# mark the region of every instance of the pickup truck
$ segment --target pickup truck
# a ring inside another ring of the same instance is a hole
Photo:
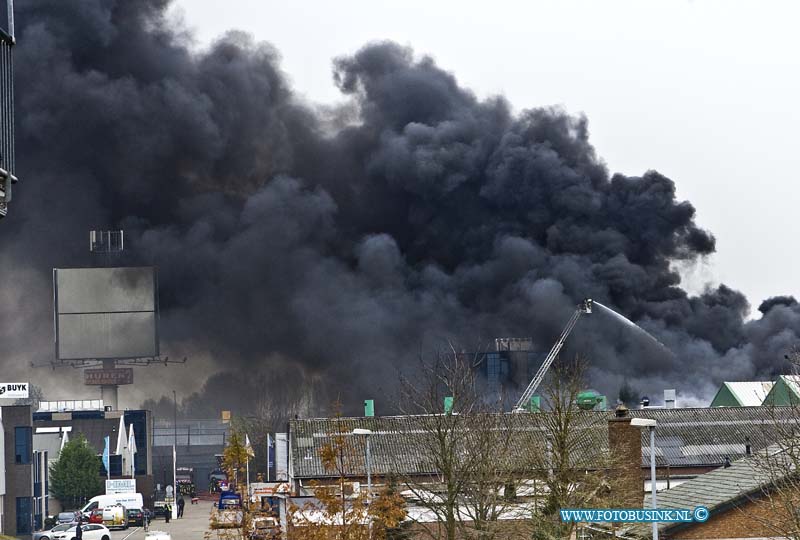
[[[212,515],[211,524],[211,529],[236,528],[241,528],[243,519],[243,513],[241,495],[232,491],[222,491],[218,501],[215,505],[215,509]]]

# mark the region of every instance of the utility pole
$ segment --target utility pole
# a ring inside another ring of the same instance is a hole
[[[176,392],[173,388],[173,427],[174,435],[173,458],[173,486],[175,495],[174,496],[174,503],[177,502],[178,491],[177,478],[177,448],[178,444],[177,439],[177,405]],[[177,519],[177,513],[172,516]],[[175,512],[178,512],[176,508]]]
[[[174,439],[174,443],[176,450],[178,445],[177,432],[177,405],[176,392],[177,391],[173,390],[174,413],[173,417]]]

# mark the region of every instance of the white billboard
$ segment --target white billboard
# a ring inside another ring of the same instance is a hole
[[[88,268],[54,269],[54,285],[56,356],[59,360],[116,359],[153,357],[159,355],[157,324],[156,277],[154,267],[129,267],[125,268]]]
[[[108,479],[106,482],[106,495],[136,493],[136,479]]]

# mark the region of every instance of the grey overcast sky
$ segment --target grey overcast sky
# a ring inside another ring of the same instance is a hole
[[[282,65],[298,92],[314,103],[331,103],[342,99],[331,78],[331,58],[351,53],[369,41],[390,39],[413,47],[418,55],[428,54],[480,97],[503,93],[517,110],[555,104],[588,116],[593,143],[611,170],[636,175],[653,168],[677,181],[679,196],[696,205],[699,224],[717,235],[717,253],[704,264],[685,271],[687,289],[697,292],[705,282],[724,283],[745,292],[755,310],[763,298],[781,294],[800,295],[795,276],[800,257],[795,241],[800,203],[798,134],[800,83],[800,2],[709,0],[643,0],[486,2],[439,0],[391,2],[372,0],[303,1],[240,0],[178,0],[171,11],[195,32],[196,45],[203,48],[228,29],[240,29],[274,45],[283,57]]]

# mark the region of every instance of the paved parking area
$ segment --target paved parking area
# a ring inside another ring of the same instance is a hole
[[[210,513],[212,509],[212,503],[207,501],[200,501],[197,505],[186,504],[183,519],[172,520],[168,524],[161,518],[150,524],[150,530],[158,530],[169,532],[174,540],[202,540],[205,533],[208,529]],[[131,528],[124,531],[112,531],[112,540],[145,540],[145,531],[141,528]]]

